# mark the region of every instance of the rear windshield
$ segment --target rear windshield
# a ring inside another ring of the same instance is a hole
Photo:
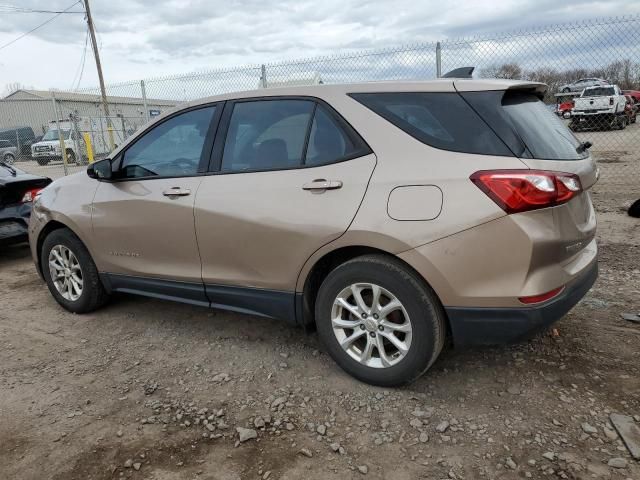
[[[416,139],[426,144],[439,149],[476,154],[507,156],[514,156],[505,144],[473,110],[458,93],[416,93],[371,93],[351,94],[352,97]]]
[[[510,90],[504,91],[465,92],[461,94],[469,103],[507,144],[512,152],[520,158],[532,158],[544,160],[579,160],[587,157],[589,152],[578,153],[577,148],[580,144],[578,140],[568,128],[560,117],[554,114],[547,107],[536,95],[527,92]]]
[[[597,87],[593,88],[588,88],[584,90],[581,96],[583,97],[600,96],[611,96],[615,95],[615,91],[614,87]]]

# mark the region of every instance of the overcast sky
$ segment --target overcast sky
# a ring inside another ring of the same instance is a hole
[[[349,0],[91,0],[106,83],[191,72],[196,70],[254,64],[373,48],[390,47],[413,43],[481,34],[489,34],[526,27],[608,16],[640,13],[640,0],[601,0],[597,1],[559,0],[406,0],[384,1]],[[86,25],[83,14],[65,14],[28,36],[5,48],[0,49],[0,94],[7,84],[15,82],[41,89],[69,89],[76,84],[85,42]],[[23,13],[0,13],[0,47],[48,19],[53,14]],[[15,5],[25,8],[52,10],[62,10],[70,6],[74,0],[0,0],[0,5]],[[80,87],[92,87],[98,84],[92,53],[89,47]],[[71,11],[83,10],[79,3]]]

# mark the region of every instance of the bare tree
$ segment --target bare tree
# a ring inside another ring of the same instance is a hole
[[[481,76],[485,78],[515,79],[521,79],[523,71],[521,67],[516,63],[506,63],[501,65],[493,65],[488,67],[481,70]]]

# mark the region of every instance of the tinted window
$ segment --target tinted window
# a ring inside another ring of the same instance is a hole
[[[418,140],[426,144],[441,149],[469,153],[506,156],[512,154],[503,142],[469,106],[458,93],[376,93],[374,94],[352,94],[352,97]]]
[[[294,168],[301,165],[307,133],[314,105],[312,101],[298,100],[265,100],[261,101],[240,102],[235,104],[230,121],[225,143],[221,170],[226,171],[264,170]]]
[[[205,138],[216,107],[213,106],[183,113],[171,118],[157,126],[145,134],[126,150],[122,165],[121,176],[125,178],[135,178],[153,176],[179,176],[192,175],[197,173]]]
[[[579,154],[576,150],[580,143],[558,116],[552,113],[538,97],[531,93],[514,91],[485,91],[481,92],[467,92],[461,94],[487,122],[507,144],[517,157],[556,160],[573,160],[585,158],[589,153]]]
[[[328,112],[322,106],[318,106],[315,112],[309,139],[305,162],[306,165],[317,165],[331,163],[351,156],[357,153],[358,149],[353,142],[342,128]]]

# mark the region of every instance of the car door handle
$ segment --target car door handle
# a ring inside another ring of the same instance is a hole
[[[173,187],[164,191],[163,190],[163,195],[169,197],[187,196],[191,194],[191,190],[189,189],[184,189],[180,187]]]
[[[323,179],[317,179],[313,181],[305,184],[302,187],[303,190],[314,191],[320,191],[329,190],[340,189],[343,185],[342,181],[336,181],[338,180],[330,181]]]

